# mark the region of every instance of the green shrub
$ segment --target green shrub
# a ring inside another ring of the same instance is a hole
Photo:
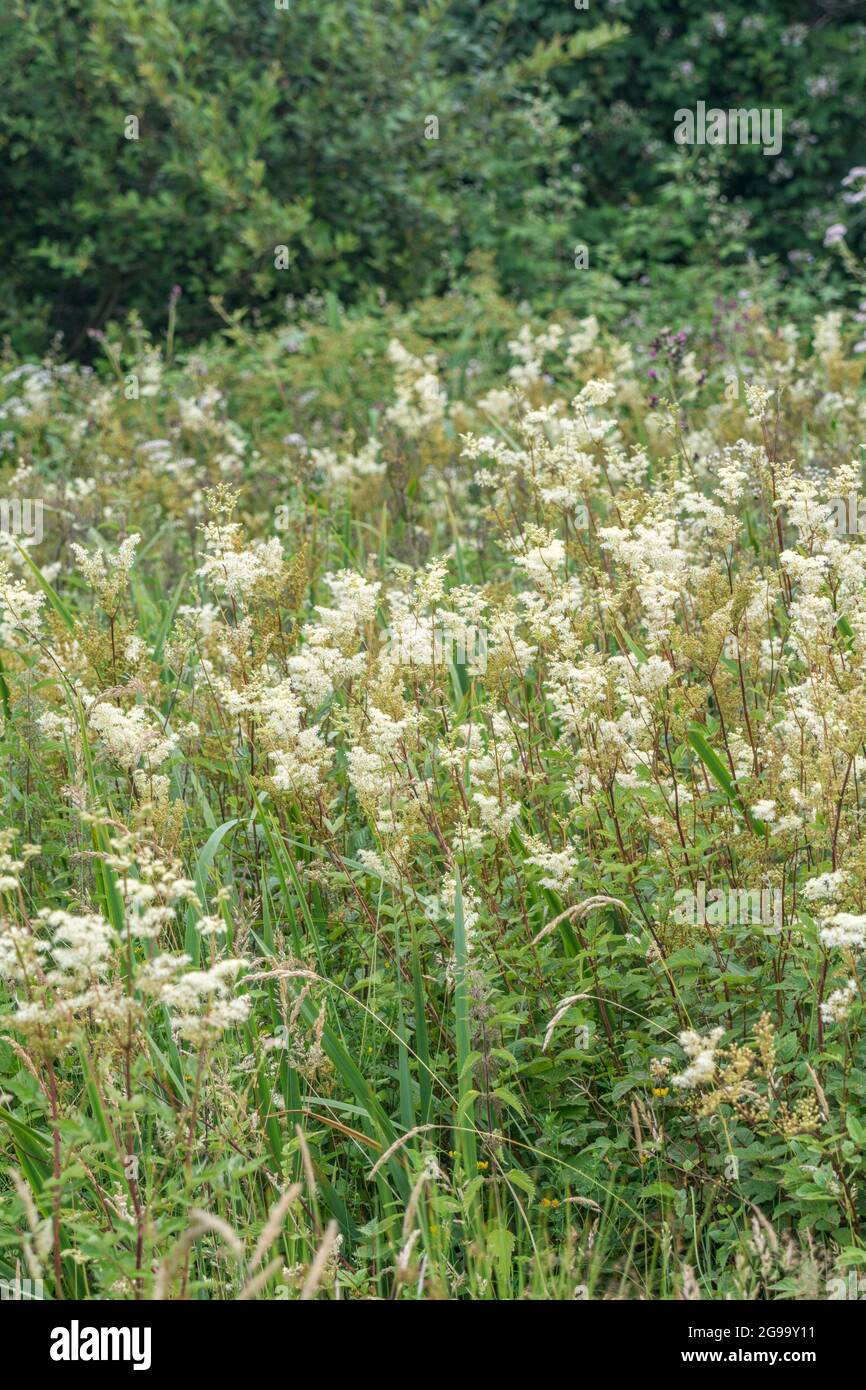
[[[530,0],[448,5],[442,0],[361,0],[348,4],[264,0],[238,7],[226,0],[72,0],[57,13],[43,1],[14,0],[0,20],[0,190],[6,211],[0,239],[7,289],[0,324],[20,351],[44,351],[50,332],[62,331],[65,352],[87,354],[87,331],[135,310],[149,328],[162,330],[172,285],[183,287],[178,333],[191,342],[217,327],[210,296],[275,323],[285,297],[330,292],[346,303],[381,289],[401,302],[440,293],[459,279],[473,250],[489,253],[505,293],[549,313],[561,308],[614,321],[625,315],[686,317],[696,298],[728,297],[743,285],[745,256],[810,314],[843,284],[816,264],[827,225],[845,221],[852,247],[859,251],[859,208],[840,202],[841,180],[862,157],[858,111],[866,70],[866,32],[854,5],[778,0],[756,12],[741,0],[712,13],[669,0],[595,1],[587,10]],[[697,102],[782,109],[784,149],[776,160],[745,147],[681,148],[673,141],[674,111]],[[575,246],[588,247],[589,272],[574,269]]]
[[[589,57],[579,70],[557,67],[551,81],[560,94],[560,116],[572,136],[586,203],[581,238],[595,248],[601,263],[619,277],[645,276],[661,290],[666,267],[737,260],[747,245],[758,255],[773,255],[789,273],[813,258],[837,207],[841,181],[852,166],[863,163],[862,94],[866,77],[866,33],[861,6],[848,0],[772,0],[757,7],[746,0],[698,8],[687,0],[615,0],[583,10],[536,0],[521,3],[521,25],[510,31],[506,51],[515,55],[562,32],[581,33],[604,16],[624,22],[628,31],[614,47]],[[674,114],[679,107],[693,109],[699,99],[712,108],[769,107],[783,111],[783,146],[779,158],[765,158],[760,148],[728,145],[687,149],[673,144]]]
[[[172,285],[183,286],[183,332],[195,336],[216,326],[207,297],[222,294],[229,304],[264,306],[314,288],[348,295],[367,282],[407,298],[443,286],[472,246],[491,247],[526,294],[557,255],[568,266],[566,213],[577,192],[565,171],[568,141],[543,90],[550,63],[565,58],[558,45],[506,66],[498,60],[499,24],[478,43],[449,17],[447,5],[368,0],[342,6],[295,0],[284,11],[267,2],[239,7],[221,0],[74,0],[58,14],[44,4],[18,5],[0,23],[2,196],[11,212],[0,235],[9,293],[1,324],[21,347],[43,347],[46,328],[60,329],[73,353],[86,346],[86,330],[135,308],[149,325],[162,322]],[[572,56],[616,33],[603,27],[571,48]]]

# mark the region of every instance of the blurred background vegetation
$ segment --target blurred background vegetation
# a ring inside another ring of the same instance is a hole
[[[4,268],[0,331],[18,352],[44,352],[58,333],[62,353],[85,357],[93,348],[88,333],[135,313],[146,329],[163,331],[172,286],[181,286],[178,341],[192,343],[221,327],[214,303],[268,326],[284,321],[287,299],[328,294],[346,305],[375,303],[377,296],[401,304],[447,292],[484,264],[504,295],[548,313],[560,309],[648,323],[696,314],[698,307],[747,287],[783,301],[787,315],[801,318],[849,294],[839,258],[822,248],[827,226],[844,221],[855,252],[863,239],[859,205],[842,202],[848,169],[865,162],[866,10],[861,0],[735,0],[716,10],[685,0],[542,0],[350,0],[7,0],[0,22],[0,250]],[[778,106],[784,113],[784,150],[776,160],[746,146],[686,149],[673,145],[674,110],[700,100],[714,106]],[[589,269],[574,268],[577,245],[588,247]],[[438,139],[426,138],[431,115],[438,121]],[[129,117],[138,119],[138,139],[128,139]]]

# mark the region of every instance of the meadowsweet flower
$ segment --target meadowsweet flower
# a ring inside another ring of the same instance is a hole
[[[833,310],[823,315],[817,315],[814,321],[813,340],[813,348],[817,356],[825,362],[838,355],[841,349],[841,337],[842,315],[841,311]]]
[[[385,410],[385,418],[411,436],[417,435],[443,420],[447,412],[448,397],[438,378],[436,357],[431,353],[421,360],[410,353],[395,339],[388,346],[388,359],[395,366],[396,384],[396,402]]]
[[[773,395],[773,390],[758,383],[745,383],[745,390],[748,412],[751,418],[760,421],[767,418],[767,408]]]
[[[819,931],[819,939],[823,945],[829,949],[837,948],[862,949],[866,946],[866,915],[843,912],[837,912],[828,919],[827,924]]]
[[[565,556],[565,546],[559,537],[549,534],[545,536],[536,535],[538,542],[524,553],[515,556],[515,563],[540,590],[550,592],[559,581],[559,575]]]
[[[232,983],[247,963],[241,959],[227,959],[218,962],[206,971],[188,969],[189,958],[181,956],[164,956],[156,958],[139,978],[141,987],[155,994],[169,1009],[172,1029],[176,1036],[198,1046],[212,1044],[225,1030],[246,1021],[251,1005],[250,997],[231,994]]]
[[[87,717],[88,725],[103,742],[111,757],[124,769],[131,772],[143,763],[145,772],[155,773],[175,750],[176,740],[158,727],[152,715],[142,706],[135,706],[125,712],[105,698],[92,702]]]
[[[57,981],[63,977],[80,977],[85,979],[92,975],[101,975],[107,971],[113,946],[116,940],[113,926],[99,914],[89,913],[76,915],[62,910],[42,909],[40,919],[53,929],[51,952],[57,971],[50,973],[48,978]]]
[[[205,544],[207,553],[203,562],[197,571],[198,575],[238,604],[245,605],[267,581],[276,581],[281,574],[284,561],[282,545],[278,537],[254,541],[244,545],[239,522],[212,521],[205,528]]]
[[[12,648],[20,647],[28,634],[32,637],[39,633],[45,596],[41,591],[31,591],[23,580],[14,577],[4,561],[0,559],[0,645]]]
[[[577,855],[570,849],[555,851],[541,847],[538,841],[533,841],[534,853],[526,858],[526,862],[543,870],[540,885],[564,896],[570,889],[578,869]]]
[[[822,1017],[825,1023],[837,1023],[845,1021],[848,1017],[852,1003],[856,1000],[859,992],[856,979],[850,979],[845,986],[833,992],[825,1002],[820,1005]]]
[[[712,1081],[716,1073],[716,1051],[725,1030],[717,1027],[704,1037],[693,1031],[685,1031],[679,1034],[679,1041],[691,1062],[685,1071],[676,1075],[671,1078],[672,1084],[681,1088],[691,1089],[700,1087]]]
[[[805,881],[801,889],[802,895],[807,902],[817,903],[836,899],[840,896],[848,879],[848,874],[842,870],[824,872]]]
[[[525,323],[516,338],[508,341],[508,351],[516,360],[509,370],[509,377],[520,389],[527,389],[542,378],[544,356],[558,350],[564,335],[564,330],[560,325],[554,324],[536,335],[529,325]]]
[[[616,388],[612,382],[604,380],[590,380],[583,387],[574,401],[574,407],[578,410],[589,407],[590,408],[607,403],[616,393]]]
[[[519,804],[503,803],[499,797],[476,791],[473,795],[473,800],[478,809],[482,826],[493,833],[496,838],[503,841],[507,839],[514,824],[520,816],[521,808]]]
[[[19,886],[21,873],[29,860],[39,855],[41,851],[40,846],[29,844],[22,846],[19,858],[12,854],[12,847],[18,837],[18,832],[13,829],[7,828],[0,831],[0,892],[14,892]]]
[[[72,543],[71,549],[85,578],[106,609],[114,608],[125,588],[135,560],[135,551],[142,537],[136,533],[126,538],[114,552],[101,549],[89,551],[77,543]]]
[[[477,400],[476,407],[481,413],[489,415],[498,420],[503,420],[507,419],[515,404],[515,396],[510,390],[492,389]]]
[[[326,484],[333,489],[350,487],[384,477],[387,471],[387,464],[381,455],[381,442],[372,436],[360,449],[341,453],[331,449],[310,448],[309,454],[313,465],[324,477]]]
[[[567,370],[574,372],[578,365],[578,359],[587,353],[597,341],[601,329],[596,315],[590,315],[579,322],[577,331],[570,335],[566,343],[567,355],[565,365]]]

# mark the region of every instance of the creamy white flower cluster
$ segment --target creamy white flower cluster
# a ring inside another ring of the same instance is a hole
[[[687,1030],[679,1034],[679,1041],[689,1059],[689,1065],[683,1072],[671,1077],[672,1084],[680,1088],[692,1089],[705,1085],[712,1081],[716,1073],[716,1052],[724,1032],[724,1028],[715,1028],[708,1034],[703,1036],[694,1031]]]

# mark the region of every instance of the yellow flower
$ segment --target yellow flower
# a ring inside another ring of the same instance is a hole
[[[476,1164],[477,1169],[480,1171],[486,1171],[489,1167],[489,1162],[479,1160]]]
[[[669,1092],[669,1087],[666,1086],[662,1087],[653,1087],[652,1090],[653,1095],[657,1097],[665,1097]]]

